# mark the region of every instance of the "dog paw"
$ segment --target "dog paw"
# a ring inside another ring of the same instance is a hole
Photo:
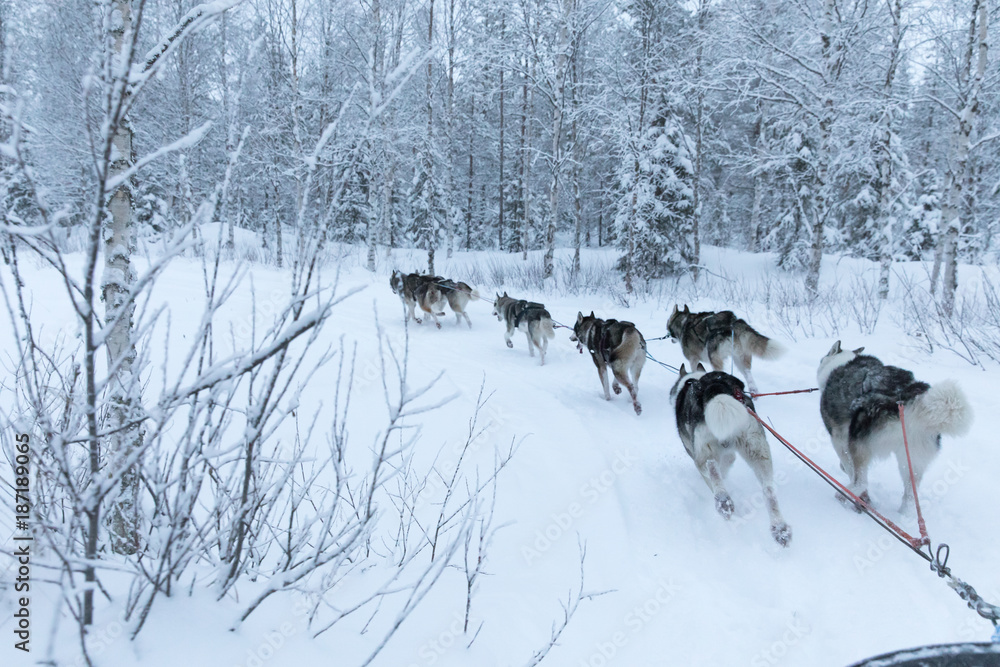
[[[616,395],[620,394],[622,390],[620,386],[617,382],[612,385],[612,389]]]
[[[777,543],[783,547],[787,547],[791,540],[792,536],[791,528],[785,523],[771,525],[771,532],[774,539]]]
[[[836,495],[837,500],[846,508],[854,511],[859,514],[863,513],[863,507],[856,502],[839,491]],[[871,504],[867,491],[858,496],[866,503]]]
[[[633,404],[635,412],[637,415],[641,415],[642,411],[642,407],[641,406],[637,401]]]
[[[422,324],[422,319],[414,317],[415,322],[418,324]]]
[[[735,509],[734,504],[730,496],[725,493],[721,493],[715,496],[715,503],[717,511],[726,519],[729,520],[734,512]]]
[[[441,329],[442,327],[442,325],[438,322],[439,323],[435,323],[437,329]]]
[[[513,344],[512,341],[506,341],[506,344],[508,348],[513,348]]]

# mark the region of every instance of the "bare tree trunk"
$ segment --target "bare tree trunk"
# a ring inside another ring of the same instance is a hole
[[[828,215],[829,193],[830,136],[834,119],[834,81],[837,75],[839,55],[835,50],[833,35],[834,26],[837,9],[835,0],[824,0],[824,8],[820,26],[820,33],[823,71],[822,84],[823,97],[821,105],[819,121],[819,141],[816,170],[816,191],[813,199],[811,231],[812,235],[811,248],[805,281],[806,290],[814,296],[817,294],[824,246],[825,224]]]
[[[559,189],[562,166],[562,141],[567,64],[570,54],[569,23],[573,0],[562,0],[562,15],[558,28],[558,38],[552,94],[553,109],[552,128],[552,173],[549,197],[549,217],[546,234],[543,268],[543,279],[551,278],[554,273],[554,260],[555,238],[559,220]]]
[[[499,164],[498,187],[498,250],[502,252],[504,247],[505,209],[504,192],[505,180],[504,175],[505,155],[505,67],[502,60],[499,64]],[[500,39],[502,45],[505,39],[505,12],[501,18]]]
[[[691,247],[691,263],[690,268],[693,280],[697,282],[699,274],[700,252],[701,189],[701,183],[703,164],[703,139],[704,93],[702,85],[703,67],[703,53],[705,38],[705,18],[707,11],[706,0],[699,0],[697,23],[698,28],[695,76],[695,82],[698,88],[697,92],[695,128],[695,158],[693,180],[693,216]]]
[[[523,214],[521,222],[521,234],[522,260],[526,261],[528,257],[528,245],[531,216],[530,166],[531,141],[532,137],[529,124],[529,120],[534,108],[534,88],[529,89],[529,79],[525,78],[522,89],[522,104],[521,133],[523,150],[522,155],[522,170],[521,177],[523,197]],[[531,68],[531,81],[535,79],[535,65],[532,59]]]
[[[106,430],[112,434],[107,438],[108,457],[113,461],[127,458],[141,445],[143,434],[138,426],[123,427],[138,418],[140,398],[134,394],[140,384],[133,376],[136,351],[133,339],[134,302],[127,298],[136,278],[130,259],[135,247],[133,223],[133,199],[130,183],[125,183],[112,193],[110,202],[111,226],[103,234],[105,268],[102,284],[106,318],[115,321],[107,338],[108,364],[112,370]],[[116,553],[135,554],[139,547],[139,473],[136,464],[124,473],[109,510],[109,525],[112,550]],[[133,164],[133,131],[128,116],[122,116],[116,128],[112,142],[118,158],[111,163],[109,176],[113,178],[126,172]],[[121,23],[112,26],[115,52],[118,58],[126,56],[125,35],[132,32],[132,13],[131,0],[116,0],[111,7],[122,16]],[[88,544],[87,558],[96,558],[96,551],[91,554],[91,546],[96,546],[96,535],[91,535],[95,540],[94,545]]]
[[[571,106],[573,113],[571,128],[572,141],[571,146],[571,153],[573,162],[572,171],[572,186],[574,206],[574,252],[571,272],[574,278],[579,274],[581,267],[581,247],[583,227],[583,209],[580,184],[581,178],[581,167],[584,157],[584,148],[579,136],[580,93],[579,88],[581,81],[581,49],[578,48],[574,55],[571,67],[572,76],[571,93]]]
[[[368,76],[368,109],[369,119],[373,119],[378,112],[382,99],[380,93],[380,87],[382,83],[381,70],[385,55],[384,50],[384,41],[382,37],[382,9],[380,0],[372,0],[369,13],[369,27],[372,33],[372,41],[370,49]],[[375,272],[378,236],[378,232],[376,220],[370,219],[366,231],[366,243],[367,247],[366,268],[371,272]],[[370,150],[377,152],[381,155],[384,149],[385,133],[384,117],[379,119],[381,131],[375,145],[370,146]],[[368,193],[369,211],[373,210],[371,205],[372,197],[370,192]],[[386,212],[384,208],[379,214],[383,224]],[[383,170],[382,179],[387,178]]]
[[[433,145],[433,98],[432,75],[432,59],[428,58],[427,65],[426,96],[427,132],[426,176],[428,180],[432,178],[433,163],[430,152]],[[435,275],[434,261],[435,257],[435,247],[438,240],[436,231],[428,242],[428,271],[430,275]],[[428,34],[428,52],[433,48],[434,24],[434,0],[430,0],[429,5]],[[432,218],[437,213],[430,209],[427,214]]]
[[[448,45],[448,68],[446,133],[448,166],[448,190],[446,199],[445,230],[446,256],[451,259],[453,251],[455,232],[456,208],[455,155],[453,136],[454,118],[455,51],[456,45],[456,0],[448,0],[446,19],[446,25]]]
[[[466,250],[472,250],[471,242],[473,218],[474,194],[474,143],[475,133],[474,129],[475,125],[474,121],[475,115],[475,94],[473,93],[470,97],[469,127],[468,148],[468,172],[467,195],[466,226]]]
[[[963,190],[967,177],[971,134],[979,112],[979,96],[987,64],[988,48],[987,36],[988,14],[985,0],[973,0],[969,32],[969,47],[967,57],[970,72],[973,51],[977,52],[976,69],[969,83],[967,95],[959,116],[958,126],[952,137],[952,153],[946,180],[946,203],[942,213],[942,259],[944,270],[942,298],[942,308],[947,316],[951,316],[954,310],[955,296],[957,288],[958,240],[961,226],[960,211],[964,195]]]
[[[889,52],[889,60],[883,85],[883,105],[881,123],[881,144],[878,157],[879,197],[877,212],[877,223],[879,227],[879,261],[880,267],[878,293],[880,299],[887,300],[889,292],[889,280],[892,263],[896,222],[892,209],[896,195],[893,184],[893,127],[892,90],[900,56],[900,50],[903,33],[901,25],[902,15],[902,0],[893,0],[888,8],[892,19],[892,40]]]
[[[760,251],[761,213],[764,185],[761,170],[758,168],[753,171],[752,185],[753,189],[753,196],[750,220],[750,232],[751,236],[749,246],[752,253]],[[757,103],[757,112],[753,130],[754,150],[758,158],[757,165],[762,164],[764,136],[764,118],[763,101],[758,98]]]

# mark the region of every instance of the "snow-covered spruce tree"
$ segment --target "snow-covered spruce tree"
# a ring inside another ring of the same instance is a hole
[[[420,149],[423,153],[414,176],[409,195],[409,202],[412,218],[408,232],[410,239],[414,246],[428,252],[428,273],[435,274],[434,261],[436,251],[441,245],[445,212],[444,205],[444,194],[438,179],[435,167],[440,158],[428,141]]]
[[[941,219],[940,190],[937,186],[928,189],[911,205],[903,222],[901,233],[896,245],[899,254],[907,259],[914,260],[930,259],[933,255],[934,247],[934,240],[940,228]]]
[[[693,172],[689,143],[678,118],[665,98],[661,98],[651,124],[635,143],[633,152],[622,160],[619,170],[621,192],[615,222],[619,246],[627,253],[619,259],[617,267],[622,271],[627,270],[626,263],[631,263],[633,276],[646,280],[689,271],[696,258],[693,239],[694,211]]]
[[[348,172],[342,175],[344,185],[339,201],[333,203],[335,208],[330,225],[329,234],[332,239],[348,243],[364,242],[368,238],[368,234],[373,232],[369,227],[375,224],[370,202],[372,198],[372,184],[366,165],[348,165]]]

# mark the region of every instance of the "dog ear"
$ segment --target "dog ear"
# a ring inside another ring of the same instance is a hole
[[[679,370],[679,377],[682,378],[687,375],[687,370],[686,372],[685,364],[682,363],[682,365]]]
[[[706,370],[704,366],[700,361],[697,366],[696,370],[700,372],[705,372]]]
[[[679,311],[677,304],[675,304],[672,311],[671,316],[672,317],[678,313]]]
[[[577,323],[583,322],[582,321],[583,317],[582,312],[580,312],[578,311]]]
[[[690,312],[689,308],[687,304],[685,304],[684,311],[682,311],[686,314],[689,314]]]
[[[831,356],[840,353],[842,350],[841,345],[841,341],[837,340],[828,352],[827,356]]]
[[[594,311],[592,310],[589,316],[591,318],[596,318]]]
[[[866,348],[863,346],[853,350],[853,352],[856,356],[857,355],[861,354],[864,350]]]

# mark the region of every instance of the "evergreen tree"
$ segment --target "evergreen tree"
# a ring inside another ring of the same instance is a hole
[[[672,105],[662,100],[650,126],[636,143],[632,154],[619,167],[620,198],[615,223],[619,244],[627,254],[619,260],[618,269],[625,271],[625,262],[632,261],[634,276],[644,279],[656,278],[688,271],[697,259],[693,239],[694,211],[693,170],[689,143]],[[633,257],[627,257],[629,217],[634,221]]]

